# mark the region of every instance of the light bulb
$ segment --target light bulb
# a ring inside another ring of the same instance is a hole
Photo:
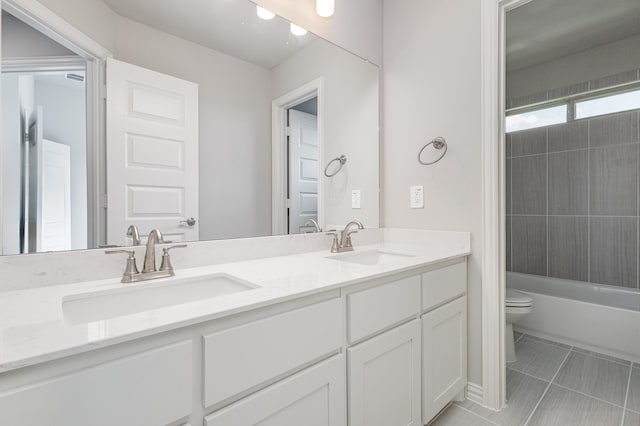
[[[291,33],[297,36],[301,36],[305,35],[308,31],[307,30],[292,23],[290,23],[290,29]]]
[[[316,0],[316,10],[317,14],[321,17],[329,17],[333,15],[335,6],[335,0]]]
[[[275,14],[268,10],[258,5],[256,5],[256,10],[258,17],[265,20],[269,20],[275,18]]]

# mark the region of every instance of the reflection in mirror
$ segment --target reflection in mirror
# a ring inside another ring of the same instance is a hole
[[[340,226],[356,218],[369,227],[379,226],[378,130],[378,68],[313,34],[294,35],[292,25],[277,15],[270,19],[259,18],[255,4],[248,1],[196,0],[173,2],[102,0],[107,7],[95,9],[109,24],[112,58],[101,62],[106,70],[88,65],[89,58],[70,41],[55,41],[25,23],[29,21],[9,8],[2,15],[2,233],[2,254],[93,248],[105,245],[133,245],[132,224],[139,232],[142,245],[152,228],[159,228],[169,241],[189,241],[311,232]],[[103,77],[106,84],[103,138],[86,116],[95,106],[86,89]],[[329,179],[323,172],[329,160],[343,155],[348,158],[341,171]],[[53,1],[45,4],[64,19],[69,12]],[[86,35],[98,39],[105,34],[92,34],[90,27]]]

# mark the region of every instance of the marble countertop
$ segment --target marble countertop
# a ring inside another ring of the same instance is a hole
[[[459,233],[467,236],[458,244],[411,243],[385,242],[357,247],[355,253],[375,249],[409,255],[378,265],[364,265],[333,260],[328,250],[176,270],[176,279],[219,273],[227,274],[257,285],[257,288],[228,295],[181,304],[113,318],[77,324],[71,323],[63,310],[63,299],[122,288],[133,288],[161,282],[161,280],[132,284],[121,284],[118,279],[103,280],[10,291],[0,293],[0,373],[19,368],[158,333],[313,294],[354,284],[470,254],[469,234]]]

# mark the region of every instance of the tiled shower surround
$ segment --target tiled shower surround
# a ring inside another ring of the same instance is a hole
[[[636,110],[508,134],[506,139],[507,217],[507,270],[517,272],[639,289],[640,175],[640,112]]]

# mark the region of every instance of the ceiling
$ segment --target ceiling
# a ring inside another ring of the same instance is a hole
[[[508,12],[506,24],[507,34],[507,70],[512,71],[546,62],[588,49],[640,34],[640,0],[532,0],[532,1]]]
[[[311,32],[301,37],[291,34],[288,22],[277,16],[271,20],[260,19],[256,13],[256,5],[247,0],[102,0],[117,14],[164,32],[239,58],[266,68],[271,69],[282,62],[317,38]]]

